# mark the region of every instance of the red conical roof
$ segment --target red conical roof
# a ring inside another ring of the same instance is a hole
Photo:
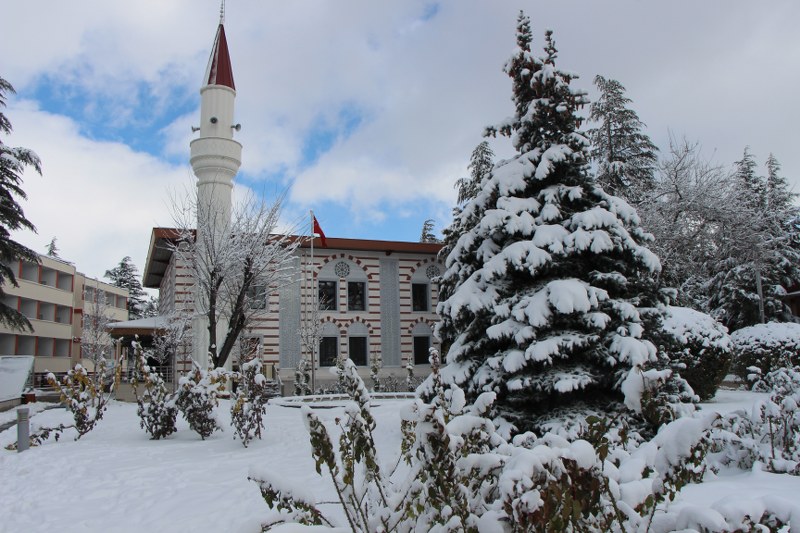
[[[219,24],[214,44],[207,68],[206,77],[207,85],[223,85],[235,90],[232,68],[223,24]]]

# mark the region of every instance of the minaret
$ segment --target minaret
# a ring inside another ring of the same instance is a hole
[[[199,130],[201,136],[190,143],[191,151],[190,163],[198,180],[198,218],[202,214],[209,218],[198,220],[198,230],[212,223],[221,229],[228,225],[230,215],[233,180],[241,164],[241,144],[233,139],[233,133],[241,128],[234,121],[234,101],[236,92],[223,22],[221,18],[204,80],[205,84],[201,89],[201,120]]]
[[[220,242],[228,233],[230,223],[233,180],[241,164],[242,145],[233,139],[234,131],[239,131],[240,125],[234,122],[235,87],[224,27],[224,5],[201,91],[201,127],[192,129],[199,132],[199,137],[190,142],[190,163],[197,178],[197,253],[202,255],[208,247]],[[193,359],[203,368],[208,368],[209,325],[208,318],[201,315],[194,318],[192,323],[193,335]],[[220,317],[216,327],[217,344],[221,344],[227,329],[227,321]]]

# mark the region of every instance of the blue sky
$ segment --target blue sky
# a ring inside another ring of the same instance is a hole
[[[800,82],[800,45],[794,24],[800,17],[800,8],[792,1],[770,2],[770,9],[742,1],[672,2],[610,1],[602,3],[470,0],[379,2],[365,0],[268,3],[256,0],[231,0],[227,2],[226,28],[237,88],[237,121],[242,123],[243,163],[237,187],[271,197],[286,192],[285,221],[304,221],[312,208],[328,236],[416,241],[425,218],[435,219],[437,232],[447,225],[455,196],[453,182],[466,174],[470,152],[481,141],[483,128],[511,114],[510,83],[500,69],[513,49],[516,17],[520,7],[530,13],[539,45],[545,27],[554,29],[561,67],[581,75],[576,84],[593,94],[591,81],[596,74],[621,80],[655,143],[665,150],[670,135],[700,142],[707,157],[729,165],[748,144],[760,163],[773,151],[793,184],[800,175],[800,157],[793,131],[800,114],[793,95]],[[90,276],[100,276],[127,254],[143,269],[152,226],[171,226],[170,198],[194,186],[188,159],[191,128],[199,118],[199,90],[219,16],[217,0],[150,0],[134,3],[80,0],[68,3],[33,0],[5,5],[0,45],[6,52],[0,74],[18,88],[6,111],[16,131],[5,143],[33,148],[42,158],[44,175],[26,174],[26,212],[40,232],[19,234],[20,241],[41,252],[54,235],[64,257]],[[499,158],[513,155],[505,139],[492,142]]]

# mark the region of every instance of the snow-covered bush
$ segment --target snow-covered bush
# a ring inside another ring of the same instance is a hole
[[[790,368],[796,365],[800,365],[800,324],[794,323],[778,323],[761,324],[740,329],[731,334],[731,338],[733,345],[733,358],[732,371],[750,386],[756,389],[767,391],[771,388],[769,383],[763,381],[764,376],[779,368]]]
[[[96,424],[102,419],[104,412],[107,408],[108,397],[104,395],[103,386],[107,374],[105,359],[101,358],[96,363],[94,376],[90,376],[86,369],[81,364],[76,364],[59,382],[53,373],[48,373],[47,380],[49,384],[60,392],[61,401],[72,414],[74,421],[74,427],[78,433],[76,440],[93,429]]]
[[[596,440],[596,447],[583,438],[571,442],[555,434],[520,434],[510,442],[502,438],[491,420],[485,416],[496,396],[491,392],[484,393],[470,406],[462,390],[455,386],[444,388],[438,369],[438,355],[434,350],[431,357],[433,395],[430,404],[418,399],[406,405],[401,412],[402,426],[401,463],[388,472],[379,463],[373,436],[376,425],[369,409],[369,394],[351,362],[346,369],[347,387],[353,401],[346,409],[346,420],[340,422],[338,448],[327,426],[308,407],[303,410],[318,474],[325,468],[332,479],[349,530],[361,532],[374,531],[630,531],[646,529],[658,505],[669,501],[684,484],[701,479],[705,469],[702,462],[710,419],[684,418],[664,426],[653,441],[643,442],[594,419],[589,437]],[[251,470],[250,479],[257,482],[268,505],[278,512],[264,528],[287,522],[332,526],[336,522],[320,511],[313,496],[265,471]]]
[[[256,437],[260,439],[262,430],[264,428],[263,417],[265,406],[271,396],[275,396],[276,392],[262,372],[262,363],[259,356],[248,362],[243,364],[241,372],[232,374],[232,379],[237,385],[236,397],[231,403],[231,422],[243,444],[246,448],[251,439]]]
[[[178,410],[175,404],[174,395],[170,393],[161,375],[153,369],[149,367],[140,344],[136,341],[133,346],[136,363],[136,370],[132,384],[138,407],[136,412],[140,418],[140,426],[155,440],[167,437],[176,431],[176,421]],[[140,397],[137,385],[141,379],[144,389]]]
[[[414,392],[418,384],[415,379],[414,372],[414,366],[413,361],[409,361],[406,365],[405,370],[406,368],[406,387],[409,392]]]
[[[662,324],[663,329],[674,341],[666,346],[672,366],[689,384],[702,401],[714,396],[719,385],[727,374],[731,359],[731,342],[725,327],[707,314],[684,307],[668,306],[666,315]]]
[[[310,383],[309,363],[305,358],[301,358],[298,362],[295,372],[294,387],[294,396],[302,396],[311,394]]]
[[[373,391],[378,392],[382,390],[382,384],[379,375],[383,364],[381,354],[378,352],[374,352],[370,354],[370,376],[372,381],[373,387]]]
[[[102,419],[109,397],[104,396],[102,386],[106,376],[105,360],[101,359],[96,363],[96,372],[94,377],[90,376],[82,365],[78,364],[63,377],[59,382],[53,373],[48,373],[47,380],[50,385],[59,390],[61,397],[61,401],[72,414],[74,421],[73,425],[60,424],[55,427],[40,427],[30,433],[29,440],[29,446],[37,446],[44,443],[52,436],[58,441],[62,433],[68,429],[75,429],[78,433],[75,440],[87,433]],[[6,449],[13,450],[17,449],[17,442],[8,445]]]
[[[715,434],[715,452],[712,464],[733,465],[749,470],[756,461],[762,463],[766,469],[775,472],[787,472],[800,476],[800,393],[800,367],[777,369],[765,376],[765,381],[771,384],[772,392],[768,400],[756,402],[749,412],[742,410],[735,411],[723,417]]]
[[[206,372],[193,361],[193,369],[187,374],[182,376],[179,380],[175,403],[189,424],[190,428],[199,434],[203,440],[220,428],[214,413],[214,409],[218,404],[217,397],[226,380],[225,369],[217,369]]]

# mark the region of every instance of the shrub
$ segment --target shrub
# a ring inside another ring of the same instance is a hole
[[[132,384],[138,407],[136,412],[140,418],[140,426],[155,440],[167,437],[176,431],[176,421],[178,409],[175,404],[174,395],[169,392],[162,376],[148,366],[140,344],[137,342],[133,345],[136,363],[136,370]],[[145,389],[140,397],[137,386],[140,379]]]
[[[277,394],[273,385],[266,378],[262,372],[262,363],[260,358],[256,358],[242,365],[242,372],[232,374],[232,379],[238,384],[236,398],[231,403],[231,421],[236,433],[246,448],[253,437],[261,438],[261,432],[264,427],[263,420],[264,409],[269,398]]]
[[[725,327],[708,315],[689,308],[669,306],[663,325],[664,330],[674,341],[667,347],[673,367],[689,384],[701,400],[707,400],[714,396],[719,385],[727,374],[730,366],[731,356],[731,343]]]
[[[754,389],[767,391],[770,387],[764,382],[762,377],[779,368],[790,368],[800,364],[800,324],[790,323],[768,323],[743,328],[734,332],[731,336],[733,347],[733,358],[732,371]]]
[[[307,395],[311,393],[310,384],[309,362],[305,358],[301,358],[298,363],[295,371],[294,390],[294,395],[299,396]]]
[[[84,367],[78,364],[65,375],[59,383],[53,373],[48,373],[47,380],[50,385],[59,390],[61,401],[72,414],[74,421],[74,427],[78,433],[76,440],[93,429],[102,418],[104,412],[107,408],[108,397],[104,395],[102,385],[106,378],[106,359],[100,358],[96,365],[94,377],[90,376]]]
[[[715,461],[723,465],[734,464],[740,468],[749,469],[758,461],[765,465],[766,469],[775,472],[786,472],[800,476],[800,393],[800,367],[777,369],[764,376],[764,382],[769,384],[772,390],[769,399],[757,402],[752,409],[735,411],[723,417],[715,434]]]
[[[175,404],[188,422],[191,429],[199,434],[203,440],[220,428],[214,415],[214,409],[218,404],[217,397],[226,380],[225,369],[217,369],[207,372],[201,369],[194,361],[192,371],[180,378]]]
[[[472,405],[467,405],[463,390],[455,386],[445,389],[438,373],[438,353],[432,353],[432,398],[429,404],[417,399],[403,408],[401,459],[394,471],[385,471],[379,463],[373,435],[376,425],[369,408],[369,393],[349,360],[345,369],[346,386],[353,401],[345,410],[345,420],[337,420],[340,431],[338,448],[325,424],[306,406],[302,414],[308,428],[317,472],[321,474],[324,467],[331,478],[344,516],[351,531],[573,531],[646,530],[657,506],[673,497],[684,484],[703,478],[703,461],[710,419],[685,418],[665,426],[651,442],[614,438],[608,426],[600,427],[598,420],[592,426],[598,441],[603,440],[596,450],[587,440],[569,441],[554,434],[522,434],[509,443],[498,434],[493,422],[485,416],[495,399],[493,391],[481,394]],[[252,471],[249,478],[257,483],[267,504],[279,512],[264,526],[266,530],[286,521],[309,525],[334,525],[319,509],[312,495],[267,471]],[[622,441],[629,449],[611,443]]]

